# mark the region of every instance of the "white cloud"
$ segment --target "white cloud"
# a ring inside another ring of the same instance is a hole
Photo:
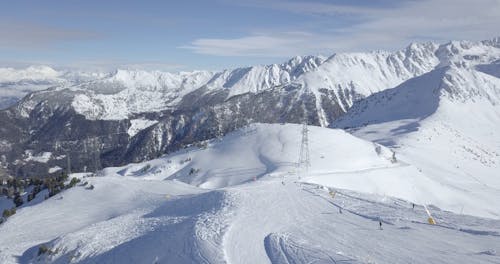
[[[190,49],[197,53],[224,56],[242,56],[265,57],[283,57],[292,54],[301,54],[304,48],[309,49],[327,50],[327,47],[322,44],[319,40],[321,36],[305,32],[283,32],[285,33],[273,34],[259,33],[240,38],[230,39],[198,39],[192,42],[191,45],[181,47],[181,48]],[[311,42],[311,39],[316,39],[316,41]]]
[[[64,69],[83,70],[111,71],[117,69],[141,70],[152,71],[150,70],[171,71],[183,70],[187,66],[180,64],[172,63],[150,60],[152,61],[134,61],[115,59],[111,59],[107,60],[103,59],[97,60],[83,60],[75,61],[70,63],[62,64],[58,64],[58,67],[64,68]]]
[[[249,4],[255,6],[308,15],[321,15],[321,26],[304,32],[277,32],[255,33],[237,38],[207,38],[197,39],[182,48],[191,49],[194,53],[225,56],[286,57],[301,54],[309,54],[344,51],[352,51],[372,49],[393,49],[402,47],[410,42],[432,40],[441,42],[453,39],[465,39],[476,40],[487,39],[500,35],[500,0],[424,0],[402,2],[396,5],[380,8],[339,5],[314,2],[254,1]],[[358,22],[345,27],[328,29],[324,25],[338,18],[338,14],[355,16]]]
[[[338,4],[320,2],[308,1],[296,1],[256,0],[252,1],[236,2],[234,3],[243,6],[254,7],[258,7],[279,10],[287,11],[295,13],[303,14],[326,15],[348,14],[355,15],[369,15],[382,9],[375,7],[342,5]]]
[[[0,68],[6,67],[20,69],[26,68],[30,66],[48,66],[55,69],[67,70],[88,71],[109,72],[117,69],[140,70],[151,71],[155,70],[164,71],[177,71],[185,69],[186,65],[156,61],[138,61],[116,60],[111,59],[107,60],[79,60],[67,63],[61,63],[50,61],[24,61],[0,60]]]

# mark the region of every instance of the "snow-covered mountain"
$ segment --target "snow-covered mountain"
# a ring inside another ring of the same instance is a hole
[[[68,71],[59,71],[47,66],[28,66],[30,67],[20,69],[10,68],[0,68],[0,109],[5,109],[15,104],[29,93],[44,90],[50,87],[59,86],[67,86],[103,77],[104,73],[94,72]]]
[[[72,102],[73,108],[79,113],[83,114],[89,119],[119,120],[126,119],[135,114],[174,109],[180,104],[184,97],[198,90],[203,89],[203,94],[224,92],[226,98],[228,98],[247,93],[257,93],[290,83],[304,73],[316,68],[323,62],[323,57],[295,57],[285,63],[234,69],[220,72],[213,72],[203,71],[172,73],[155,71],[151,72],[143,71],[119,70],[113,73],[107,78],[70,87],[71,90],[77,93]],[[66,89],[67,85],[59,88]]]
[[[497,56],[493,56],[497,50],[488,50],[491,46],[481,49],[467,42],[463,43],[453,43],[448,47],[441,47],[439,54],[451,51],[456,55],[451,56],[448,63],[418,77],[409,80],[396,87],[372,95],[357,103],[343,116],[334,122],[333,127],[349,128],[354,135],[397,149],[403,157],[409,159],[432,179],[440,180],[445,184],[466,190],[470,193],[470,199],[478,198],[487,201],[490,194],[498,193],[500,189],[500,179],[498,175],[500,160],[500,139],[498,135],[500,128],[500,71]],[[454,206],[458,208],[463,206],[458,203]],[[461,53],[462,60],[456,57]],[[492,199],[490,203],[496,204]],[[471,190],[481,190],[476,192]]]
[[[500,58],[499,38],[481,42],[455,41],[439,45],[434,43],[413,43],[401,51],[334,54],[328,58],[318,57],[296,57],[281,64],[258,66],[215,72],[200,71],[175,73],[121,70],[88,81],[62,85],[30,94],[9,110],[0,112],[0,118],[7,124],[13,124],[0,132],[3,139],[3,149],[8,149],[11,163],[28,149],[37,152],[53,152],[54,141],[79,142],[72,148],[80,149],[87,138],[99,136],[102,144],[111,148],[102,155],[105,164],[114,165],[143,160],[177,149],[183,145],[215,137],[254,122],[276,123],[283,122],[300,123],[306,112],[309,124],[329,126],[350,109],[352,105],[372,95],[406,83],[417,82],[444,71],[458,70],[455,82],[464,84],[458,88],[452,82],[447,89],[462,89],[464,93],[453,93],[468,98],[477,91],[467,86],[486,73],[493,83],[498,77],[498,62]],[[493,98],[497,88],[482,92]],[[37,164],[44,170],[51,166],[63,164]],[[12,154],[12,149],[18,149],[17,154]],[[79,153],[75,158],[84,159]],[[31,138],[27,142],[20,138]]]
[[[433,43],[413,44],[403,50],[393,53],[387,52],[355,53],[335,54],[328,58],[310,56],[293,58],[285,63],[234,69],[220,72],[207,72],[203,71],[176,73],[119,70],[102,79],[72,86],[63,85],[58,90],[70,88],[76,94],[72,102],[73,109],[91,119],[118,120],[127,118],[135,114],[158,111],[176,108],[185,96],[197,90],[203,90],[202,94],[224,93],[225,100],[246,93],[257,94],[275,89],[291,89],[298,87],[314,94],[315,104],[311,110],[317,113],[320,124],[326,127],[335,117],[328,113],[333,109],[345,112],[355,101],[374,93],[397,85],[408,79],[422,74],[431,70],[442,62],[435,53],[439,46]]]
[[[342,110],[347,110],[354,101],[385,89],[394,87],[404,81],[430,71],[436,67],[441,67],[453,64],[480,64],[498,60],[498,38],[481,42],[455,41],[441,45],[434,43],[413,43],[404,49],[396,52],[342,53],[333,55],[328,58],[312,56],[296,57],[284,63],[243,68],[214,72],[202,71],[173,73],[154,71],[120,70],[107,74],[64,71],[58,71],[46,66],[35,66],[18,70],[10,68],[0,69],[0,83],[43,83],[84,92],[89,92],[89,98],[82,96],[75,99],[74,104],[81,107],[80,112],[87,114],[87,118],[110,119],[122,119],[124,114],[112,113],[113,104],[108,102],[123,100],[129,97],[145,97],[137,101],[148,101],[156,99],[149,107],[139,105],[143,102],[128,102],[125,114],[149,112],[174,106],[182,97],[196,89],[206,87],[209,91],[227,89],[229,97],[247,93],[258,93],[262,91],[290,84],[301,85],[316,93],[318,102],[322,102],[317,90],[322,89],[330,90],[341,104]],[[103,113],[94,113],[84,110],[85,101],[93,100],[93,106],[102,104]]]
[[[63,85],[57,90],[69,88],[77,94],[73,98],[72,105],[77,112],[83,114],[89,119],[119,120],[127,118],[134,114],[158,111],[175,108],[185,96],[197,90],[204,89],[204,93],[225,92],[226,99],[243,94],[250,93],[254,94],[282,87],[301,87],[314,94],[316,104],[312,110],[317,113],[320,125],[328,126],[334,118],[328,115],[332,108],[345,112],[356,101],[377,92],[394,87],[409,79],[426,73],[437,67],[442,67],[452,64],[478,64],[490,62],[499,58],[498,38],[490,41],[476,42],[456,41],[441,45],[433,43],[414,43],[402,50],[393,53],[381,51],[366,53],[349,53],[335,54],[326,59],[322,57],[296,57],[284,63],[227,70],[220,72],[208,72],[202,71],[177,73],[118,70],[104,78],[76,85]]]
[[[0,226],[0,263],[330,263],[342,262],[355,263],[500,263],[500,180],[498,173],[500,164],[500,38],[481,42],[455,41],[444,44],[412,44],[402,51],[336,54],[330,57],[296,57],[286,63],[215,72],[171,73],[121,70],[87,81],[57,86],[30,94],[13,107],[0,112],[0,156],[3,166],[19,175],[54,173],[66,168],[67,154],[72,159],[71,171],[102,170],[93,178],[90,173],[73,174],[83,182],[44,201],[40,195],[25,203]],[[301,126],[287,123],[299,123],[305,120],[310,124],[307,143],[310,154],[310,168],[296,167],[302,138]],[[0,196],[0,209],[13,207],[13,201]]]
[[[26,205],[0,225],[0,262],[8,263],[312,263],[346,262],[351,263],[387,262],[392,263],[455,263],[459,262],[494,263],[499,261],[500,221],[464,215],[454,207],[455,203],[463,203],[472,215],[488,215],[500,212],[495,203],[487,203],[469,193],[482,191],[480,187],[465,190],[456,188],[439,179],[433,179],[412,164],[412,160],[393,158],[391,150],[377,144],[354,137],[344,131],[318,127],[309,127],[311,166],[307,174],[295,169],[301,138],[300,125],[256,124],[233,132],[218,140],[209,141],[201,148],[191,148],[150,161],[105,169],[99,177],[88,177],[80,173],[82,183],[44,201]],[[427,209],[434,218],[437,225],[427,225]],[[498,193],[489,193],[491,202],[500,198]]]

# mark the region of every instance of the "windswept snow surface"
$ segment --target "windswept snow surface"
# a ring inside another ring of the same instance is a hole
[[[0,263],[461,263],[498,263],[500,259],[500,221],[448,212],[458,200],[477,208],[478,215],[488,210],[499,210],[469,195],[469,190],[457,189],[421,172],[408,160],[400,158],[394,163],[392,151],[384,147],[355,137],[341,130],[311,127],[309,132],[311,163],[308,174],[301,170],[299,181],[295,165],[299,151],[301,126],[297,125],[272,125],[256,124],[237,131],[221,139],[208,142],[206,148],[190,148],[152,161],[103,170],[100,177],[82,177],[86,185],[79,185],[36,205],[24,207],[0,226]],[[438,225],[429,225],[423,205],[427,205]],[[39,255],[39,245],[46,245],[52,252]],[[379,220],[383,229],[379,231]]]
[[[409,80],[397,87],[373,95],[354,105],[347,114],[335,122],[334,126],[344,128],[349,127],[354,135],[395,149],[401,158],[409,161],[432,180],[456,190],[462,190],[465,199],[481,201],[485,206],[477,205],[454,199],[456,204],[449,204],[451,210],[477,215],[500,218],[499,206],[500,182],[500,135],[500,80],[496,61],[490,64],[474,65],[461,64],[446,66]]]

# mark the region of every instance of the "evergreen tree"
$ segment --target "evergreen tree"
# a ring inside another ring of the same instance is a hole
[[[76,184],[80,182],[80,179],[73,177],[70,182],[66,188],[70,188],[76,186]]]
[[[8,209],[4,209],[2,215],[3,218],[8,218],[11,214],[10,215],[10,210]]]
[[[3,213],[2,214],[3,218],[7,218],[15,214],[16,212],[16,208],[14,207],[9,210],[10,209],[4,209]]]
[[[18,192],[14,198],[14,202],[16,206],[17,207],[21,206],[24,202],[22,197],[21,197],[19,193]]]

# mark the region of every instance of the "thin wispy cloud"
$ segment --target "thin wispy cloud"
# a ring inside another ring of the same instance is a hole
[[[255,0],[251,1],[239,2],[233,3],[240,5],[250,7],[256,7],[287,11],[300,14],[323,15],[336,15],[340,14],[353,15],[370,15],[382,10],[383,7],[361,5],[345,5],[321,2],[309,1],[268,1]]]
[[[411,42],[427,40],[444,41],[452,39],[470,39],[475,40],[491,38],[500,33],[500,0],[479,0],[475,1],[453,0],[404,1],[397,5],[378,7],[340,5],[321,2],[272,1],[268,2],[256,1],[248,3],[255,7],[268,8],[289,12],[313,15],[322,15],[323,19],[317,28],[312,28],[298,35],[270,31],[261,34],[249,33],[249,35],[235,38],[202,38],[194,40],[188,45],[181,47],[191,49],[194,53],[222,56],[291,56],[299,54],[314,54],[320,52],[354,51],[372,49],[391,49],[398,48]],[[356,21],[341,28],[337,27],[330,29],[324,27],[333,20],[340,15],[352,15]]]
[[[150,71],[154,70],[165,71],[178,71],[184,69],[186,66],[182,64],[170,63],[163,61],[148,60],[142,61],[138,60],[134,61],[115,59],[97,59],[95,60],[88,60],[76,61],[72,63],[62,65],[62,67],[66,69],[81,70],[90,70],[109,71],[117,69],[136,70],[141,70]]]
[[[22,21],[8,20],[0,20],[0,44],[0,48],[23,48],[21,49],[30,48],[38,49],[60,44],[66,41],[92,40],[100,38],[102,36],[95,32],[85,31],[60,27],[57,27],[40,24],[30,23]]]
[[[461,40],[474,40],[489,39],[500,35],[500,0],[357,0],[248,0],[242,1],[222,0],[208,1],[202,0],[168,1],[108,1],[89,0],[85,1],[11,1],[0,8],[0,58],[15,65],[48,61],[50,65],[105,68],[124,67],[170,70],[206,69],[215,70],[258,64],[276,63],[296,55],[327,55],[343,51],[394,50],[405,46],[412,42],[433,41],[441,43],[454,39]]]
[[[191,45],[182,46],[181,48],[191,50],[197,53],[224,56],[244,56],[267,57],[283,57],[292,54],[301,54],[306,49],[315,49],[319,51],[327,51],[328,47],[324,42],[327,38],[321,41],[322,37],[313,33],[305,32],[285,32],[273,34],[258,33],[240,38],[230,39],[198,39],[192,42]],[[317,41],[311,43],[310,39],[316,39]]]
[[[92,71],[107,72],[119,69],[131,70],[158,71],[165,71],[172,72],[184,70],[187,66],[182,64],[163,62],[165,61],[133,61],[114,59],[98,59],[94,60],[79,60],[69,63],[65,63],[50,61],[40,61],[32,60],[34,61],[12,60],[0,60],[0,68],[15,68],[19,69],[26,68],[30,66],[48,66],[57,69],[81,71]]]

